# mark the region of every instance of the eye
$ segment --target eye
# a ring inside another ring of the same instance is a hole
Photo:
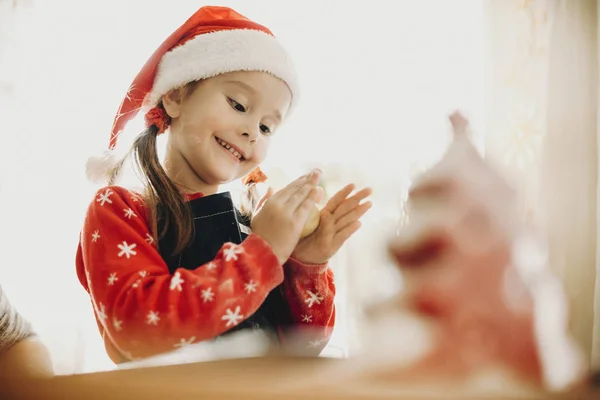
[[[234,108],[236,111],[243,112],[241,113],[246,112],[246,108],[243,105],[236,101],[228,97],[227,99],[232,108]]]
[[[261,124],[260,127],[260,129],[263,134],[270,135],[272,133],[269,127],[263,124]]]

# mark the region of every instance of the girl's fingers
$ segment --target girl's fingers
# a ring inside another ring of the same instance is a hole
[[[371,195],[373,189],[367,188],[361,190],[355,194],[351,197],[342,202],[335,210],[333,214],[334,215],[334,219],[339,220],[358,206],[362,200],[366,198]]]
[[[336,193],[326,204],[325,208],[329,213],[333,214],[335,211],[350,194],[354,190],[355,186],[354,184],[349,184]]]
[[[256,207],[256,210],[260,210],[266,201],[267,200],[274,194],[274,191],[272,187],[269,187],[266,193],[259,201]]]
[[[313,207],[316,203],[315,200],[317,196],[317,192],[316,188],[311,188],[306,196],[300,202],[294,209],[294,216],[297,220],[302,221],[303,225],[305,224]]]
[[[277,201],[282,203],[286,203],[298,190],[306,184],[307,180],[307,176],[302,176],[297,179],[288,185],[284,188],[278,191],[272,198]]]
[[[312,202],[314,202],[314,198],[316,198],[316,188],[311,183],[307,183],[304,185],[291,196],[285,204],[284,207],[290,210],[291,213],[296,213],[297,209],[300,208],[305,200],[310,197]]]
[[[317,186],[316,189],[317,189],[316,202],[318,204],[320,204],[323,200],[325,194],[324,191],[322,187]]]
[[[320,170],[315,170],[310,173],[302,176],[297,179],[281,190],[276,194],[277,200],[283,203],[287,203],[294,195],[304,187],[308,185],[314,187],[318,181],[320,174]]]
[[[336,234],[333,244],[337,248],[341,247],[362,225],[360,221],[355,221],[346,227]]]
[[[338,232],[342,230],[354,222],[359,220],[372,206],[372,202],[366,202],[361,204],[353,210],[352,210],[342,217],[335,222],[336,230]]]

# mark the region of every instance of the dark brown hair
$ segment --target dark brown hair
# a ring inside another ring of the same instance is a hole
[[[126,159],[132,156],[144,182],[145,190],[144,196],[149,214],[151,232],[157,243],[169,231],[175,235],[173,254],[178,254],[188,245],[192,238],[193,230],[193,222],[190,208],[178,188],[167,175],[158,158],[157,145],[158,128],[153,125],[144,130],[136,139],[130,151],[115,167],[111,172],[109,178],[109,185],[113,185],[120,172]],[[158,232],[159,222],[163,229]]]

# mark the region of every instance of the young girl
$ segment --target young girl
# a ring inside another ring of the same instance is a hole
[[[219,193],[219,185],[252,175],[267,155],[270,138],[297,102],[297,84],[290,58],[268,29],[225,7],[202,7],[155,51],[135,78],[116,116],[107,156],[88,164],[88,171],[105,178],[109,186],[99,190],[86,215],[76,259],[78,278],[91,298],[97,322],[109,356],[116,363],[152,356],[189,344],[215,339],[234,330],[253,329],[269,334],[283,345],[292,328],[311,327],[310,339],[301,344],[316,356],[325,347],[334,323],[334,281],[327,262],[360,225],[359,219],[371,205],[363,201],[371,192],[366,188],[351,196],[354,187],[350,184],[332,197],[321,212],[319,226],[314,233],[300,241],[300,233],[320,194],[316,189],[319,171],[303,176],[275,194],[270,191],[259,203],[253,216],[247,219],[235,208],[228,193]],[[115,157],[117,141],[126,124],[144,109],[146,129],[136,137],[130,150],[147,186],[142,194],[114,185],[126,157]],[[156,145],[157,136],[169,130],[164,168],[158,161]]]

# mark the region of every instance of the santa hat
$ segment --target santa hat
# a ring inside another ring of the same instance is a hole
[[[147,126],[156,125],[160,132],[168,127],[168,118],[159,104],[163,95],[190,82],[212,77],[233,71],[258,71],[267,72],[284,81],[289,87],[292,93],[292,107],[297,100],[298,92],[295,70],[288,54],[269,29],[226,7],[207,6],[201,8],[163,42],[146,63],[133,81],[115,117],[109,143],[109,148],[102,156],[90,158],[86,167],[87,177],[93,180],[103,179],[121,158],[117,154],[117,145],[120,134],[128,123],[143,109]]]

